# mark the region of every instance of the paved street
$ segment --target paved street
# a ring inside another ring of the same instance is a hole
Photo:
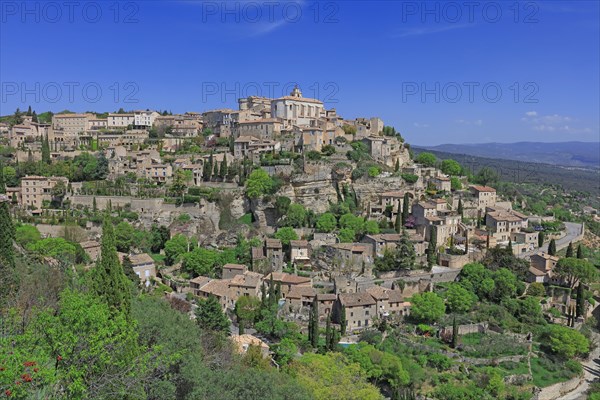
[[[566,233],[568,233],[564,237],[556,240],[556,245],[558,251],[568,246],[568,244],[574,240],[580,233],[582,228],[582,224],[569,222],[565,222]],[[534,254],[537,254],[543,252],[547,252],[548,248],[548,242],[544,246],[533,251],[523,253],[518,255],[519,258],[527,258]]]
[[[585,400],[587,397],[586,392],[592,382],[600,377],[600,345],[591,353],[589,360],[582,363],[584,370],[585,381],[575,390],[568,394],[557,399],[558,400]],[[594,340],[599,344],[600,335],[594,332]]]

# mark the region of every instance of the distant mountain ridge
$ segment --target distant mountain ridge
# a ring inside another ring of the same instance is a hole
[[[458,154],[462,154],[474,156],[530,162],[577,167],[583,167],[600,169],[600,142],[583,142],[571,141],[553,143],[537,142],[497,143],[467,144],[445,144],[434,146],[413,146],[420,148]]]

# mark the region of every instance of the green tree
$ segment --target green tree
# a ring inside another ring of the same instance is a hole
[[[411,298],[411,317],[418,321],[426,323],[433,323],[439,320],[444,315],[446,308],[443,299],[433,292],[427,292],[423,293],[417,294]]]
[[[214,332],[225,333],[229,333],[230,322],[224,313],[218,300],[215,296],[209,296],[207,299],[201,300],[196,312],[196,320],[201,329]]]
[[[560,325],[550,325],[545,335],[549,341],[549,345],[552,351],[561,357],[570,358],[582,355],[589,351],[589,341],[584,335],[577,331]]]
[[[3,302],[7,299],[15,288],[16,282],[15,261],[13,240],[15,239],[15,231],[10,212],[8,202],[0,200],[0,307],[3,306]]]
[[[349,228],[342,228],[338,233],[338,239],[339,239],[341,243],[351,243],[355,241],[356,237],[356,233],[353,229]]]
[[[169,190],[174,196],[178,198],[182,198],[187,188],[185,174],[183,170],[180,169],[175,172],[174,176],[173,181]]]
[[[399,242],[393,250],[386,249],[384,256],[375,260],[375,265],[377,270],[382,272],[396,270],[413,270],[416,259],[416,254],[414,249],[414,245],[411,241],[406,230],[404,228]]]
[[[121,221],[115,228],[116,245],[118,252],[129,253],[132,245],[135,233],[135,229],[131,225],[125,221]]]
[[[437,227],[434,225],[432,225],[431,228],[430,238],[427,251],[427,262],[429,266],[430,266],[434,265],[437,261]]]
[[[223,160],[220,165],[219,174],[219,178],[224,181],[225,181],[228,174],[228,166],[226,157],[224,157]]]
[[[285,196],[277,196],[275,203],[275,207],[279,215],[282,216],[286,215],[288,211],[291,204],[291,199]]]
[[[584,315],[585,313],[585,301],[583,284],[580,282],[577,287],[576,300],[576,316],[577,318]]]
[[[505,268],[501,268],[493,273],[494,287],[494,291],[492,295],[492,299],[498,302],[508,298],[516,296],[518,279],[511,271]]]
[[[570,258],[563,258],[558,261],[554,270],[554,274],[558,277],[564,280],[567,285],[572,289],[573,289],[578,282],[588,283],[597,280],[598,276],[597,270],[592,263],[584,259]]]
[[[407,191],[404,195],[403,199],[402,208],[402,225],[404,226],[406,223],[408,219],[410,213],[409,210],[409,195]]]
[[[313,348],[317,348],[319,343],[319,322],[318,301],[315,295],[312,302],[310,311],[309,322],[308,334],[310,343]]]
[[[337,221],[335,217],[332,213],[328,212],[321,215],[317,220],[316,227],[319,232],[324,232],[329,233],[336,229]]]
[[[456,320],[456,316],[455,315],[453,319],[452,332],[452,340],[451,347],[453,348],[457,348],[459,339],[459,332],[458,325]]]
[[[458,206],[457,207],[457,211],[460,216],[463,217],[464,213],[462,200],[463,199],[459,198]]]
[[[419,154],[418,155],[415,161],[418,163],[423,165],[427,167],[432,167],[436,165],[437,159],[435,155],[431,153],[427,152],[423,152]]]
[[[583,248],[581,244],[579,244],[577,248],[576,258],[581,259],[585,258],[584,257],[583,252]]]
[[[372,235],[379,234],[380,230],[379,225],[376,220],[367,220],[369,221],[365,221],[365,225],[364,226],[366,234]]]
[[[446,300],[448,309],[452,312],[457,313],[462,313],[470,311],[473,305],[477,299],[475,298],[473,293],[467,290],[462,286],[457,283],[452,283],[449,287],[446,293]]]
[[[250,175],[246,181],[246,193],[248,197],[252,199],[256,199],[263,196],[268,193],[272,190],[274,184],[272,179],[264,169],[258,168],[251,172]]]
[[[56,259],[75,261],[75,257],[77,249],[74,244],[60,237],[56,238],[51,237],[42,239],[31,243],[27,246],[28,250],[37,254],[42,257],[51,257]]]
[[[382,396],[376,387],[368,383],[366,377],[359,364],[349,362],[342,353],[329,353],[324,355],[307,353],[292,363],[292,369],[299,383],[311,392],[311,398],[318,400],[343,399],[348,400],[381,400]]]
[[[539,282],[535,282],[530,284],[527,290],[527,295],[537,297],[542,297],[546,295],[546,290],[543,284]]]
[[[50,149],[48,135],[44,135],[46,136],[42,139],[41,153],[42,161],[43,163],[48,165],[51,163],[50,154]]]
[[[570,242],[566,250],[566,252],[565,257],[570,258],[572,258],[574,255],[574,251],[573,249],[572,242]]]
[[[15,239],[18,244],[25,248],[38,241],[41,240],[41,235],[39,231],[35,226],[31,225],[21,225],[16,228],[16,235]]]
[[[486,186],[498,182],[499,178],[498,174],[492,168],[488,167],[484,167],[479,170],[474,178],[475,182]]]
[[[279,364],[283,366],[287,365],[295,358],[298,353],[298,349],[295,343],[292,339],[288,338],[283,338],[274,348],[274,355],[275,359]]]
[[[138,275],[134,271],[132,262],[128,254],[123,257],[122,265],[125,276],[137,287],[140,283],[140,279]]]
[[[151,228],[151,251],[154,253],[158,253],[164,248],[166,243],[170,238],[170,232],[168,228],[164,226],[153,225]]]
[[[288,209],[284,222],[286,226],[291,226],[297,228],[304,226],[306,219],[307,215],[306,210],[301,204],[291,204]]]
[[[183,263],[183,269],[186,271],[192,272],[198,275],[205,276],[215,276],[216,266],[221,266],[221,254],[217,251],[198,247],[192,251],[181,255]]]
[[[103,228],[101,246],[101,255],[93,271],[93,287],[95,292],[110,308],[124,313],[128,315],[130,310],[131,300],[130,286],[127,278],[124,273],[117,254],[114,229],[109,219],[106,217],[103,223]]]
[[[557,252],[555,239],[551,239],[548,246],[548,254],[552,256],[555,256]]]
[[[346,333],[347,325],[346,311],[345,306],[342,305],[340,312],[340,320],[339,318],[340,324],[340,332],[343,337]]]
[[[463,188],[462,182],[461,181],[458,177],[454,176],[453,175],[450,179],[451,185],[451,190],[455,191],[460,190]]]
[[[242,296],[236,301],[235,308],[235,313],[239,323],[244,322],[245,327],[247,322],[251,326],[258,318],[260,314],[261,302],[260,298],[253,296]]]
[[[135,324],[131,323],[126,313],[120,312],[92,294],[66,290],[61,293],[57,310],[44,311],[35,322],[33,328],[45,333],[38,338],[38,344],[50,358],[41,364],[53,365],[56,382],[57,397],[73,399],[90,398],[110,398],[114,396],[113,390],[119,392],[125,391],[127,379],[131,379],[131,364],[137,365],[138,371],[145,369],[143,358],[138,345]],[[137,390],[130,386],[130,390]]]
[[[543,232],[539,232],[538,237],[538,247],[542,247],[545,239],[545,236]]]
[[[289,246],[291,240],[298,240],[298,236],[292,227],[283,227],[278,229],[274,235],[275,238],[280,240],[284,246]]]
[[[394,224],[395,231],[398,233],[401,233],[404,227],[404,225],[402,221],[403,219],[403,213],[399,212],[397,212]]]
[[[457,176],[461,174],[462,168],[460,164],[454,160],[452,159],[445,159],[447,160],[443,160],[441,164],[441,168],[442,172],[448,175],[453,176]]]
[[[189,250],[190,244],[185,236],[181,234],[177,234],[172,238],[165,243],[165,262],[167,265],[171,265],[179,261],[180,257]]]

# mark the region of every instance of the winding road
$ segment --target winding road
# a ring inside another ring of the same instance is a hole
[[[583,400],[587,399],[586,391],[587,391],[591,383],[600,378],[600,345],[590,354],[589,360],[583,362],[582,364],[584,371],[584,376],[585,380],[573,391],[565,395],[558,398],[557,400]],[[593,336],[596,343],[600,340],[600,335],[594,332]]]
[[[583,227],[581,223],[565,222],[564,223],[566,231],[566,235],[561,238],[556,240],[556,245],[557,251],[567,247],[569,243],[574,241],[580,234]],[[520,258],[529,258],[530,256],[544,252],[547,252],[548,248],[548,242],[543,247],[537,248],[533,251],[522,253],[517,256]]]

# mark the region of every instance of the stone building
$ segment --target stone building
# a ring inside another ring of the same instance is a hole
[[[292,125],[301,126],[315,126],[318,119],[325,115],[324,103],[316,99],[304,98],[300,89],[296,86],[292,91],[289,96],[285,96],[271,101],[271,117],[281,119],[284,125],[284,129],[289,129]]]
[[[496,203],[496,189],[486,186],[473,185],[468,188],[475,198],[477,207],[478,210],[485,211],[486,207],[494,207]]]
[[[346,331],[349,332],[365,329],[372,325],[372,318],[377,315],[377,303],[371,294],[364,292],[357,293],[345,293],[339,294],[335,306],[334,316],[336,324],[341,322],[341,312],[345,309]]]
[[[69,182],[67,178],[63,177],[26,176],[21,179],[20,198],[20,202],[21,206],[29,209],[32,213],[37,214],[41,213],[44,202],[51,202],[54,198],[51,190],[60,182],[64,185],[65,193]]]

